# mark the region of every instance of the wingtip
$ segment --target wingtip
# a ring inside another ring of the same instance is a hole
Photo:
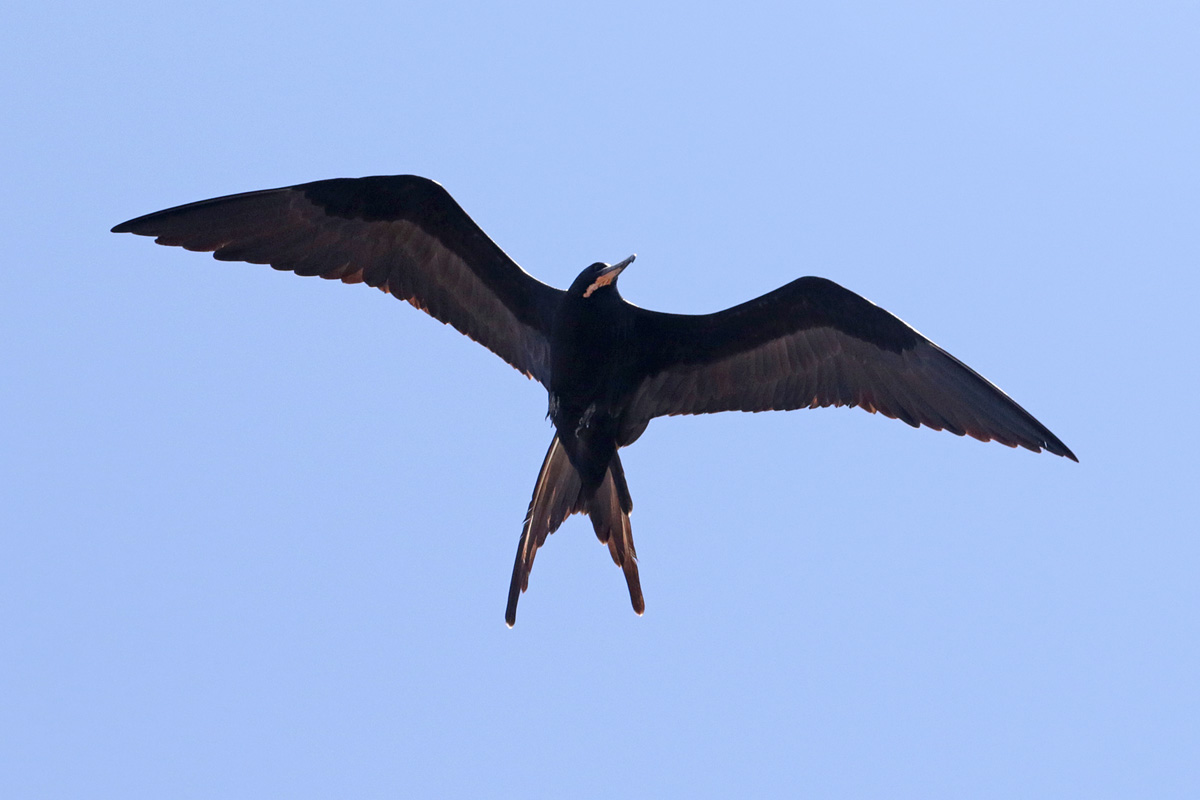
[[[1042,443],[1042,447],[1049,453],[1067,458],[1079,464],[1079,458],[1060,440],[1053,438],[1054,439]]]
[[[112,227],[109,232],[116,233],[132,233],[138,235],[143,235],[152,236],[157,234],[149,232],[143,227],[143,223],[149,221],[153,218],[158,216],[163,212],[155,212],[157,213],[145,215],[127,220]]]

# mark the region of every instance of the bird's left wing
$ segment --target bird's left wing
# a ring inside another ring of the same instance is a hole
[[[118,225],[112,230],[156,237],[156,242],[197,251],[212,251],[218,260],[268,264],[279,270],[373,286],[408,302],[484,345],[517,369],[547,385],[549,378],[549,329],[562,292],[529,276],[490,239],[438,183],[416,176],[377,176],[354,179],[335,179],[206,200],[157,212]]]
[[[1056,436],[993,384],[886,311],[830,281],[812,277],[800,279],[752,301],[710,315],[674,315],[637,309],[636,319],[640,380],[628,408],[624,441],[632,440],[653,416],[708,413],[729,410],[756,411],[847,405],[877,411],[915,426],[923,425],[1037,451],[1043,450],[1078,460]]]

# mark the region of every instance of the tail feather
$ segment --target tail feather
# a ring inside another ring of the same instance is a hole
[[[559,438],[555,436],[544,460],[530,503],[516,555],[510,587],[505,619],[510,628],[515,624],[516,610],[520,594],[526,590],[536,551],[570,514],[585,512],[590,516],[597,536],[601,542],[607,544],[614,562],[623,569],[635,612],[642,615],[644,606],[629,518],[632,503],[619,458],[615,454],[602,482],[591,496],[586,498],[580,475],[571,463]]]
[[[607,544],[614,563],[623,570],[627,583],[633,608],[640,616],[644,611],[644,603],[637,566],[637,558],[632,536],[629,514],[632,509],[632,503],[619,458],[616,453],[599,487],[587,504],[587,510],[600,543]]]
[[[580,475],[570,462],[565,449],[556,434],[547,452],[530,502],[516,554],[505,617],[507,625],[511,628],[515,623],[516,609],[520,594],[527,589],[529,577],[537,550],[568,516],[583,510],[580,496],[582,485]]]

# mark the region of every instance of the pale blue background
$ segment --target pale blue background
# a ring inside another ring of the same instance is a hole
[[[3,158],[0,431],[0,797],[16,798],[808,796],[906,798],[1200,797],[1196,295],[1200,285],[1200,10],[1195,3],[732,4],[717,11],[684,4],[478,4],[54,3],[10,2],[0,14]],[[550,434],[543,391],[475,344],[385,295],[155,246],[107,229],[128,217],[206,197],[329,177],[412,172],[437,178],[514,259],[559,287],[590,262],[640,255],[621,283],[631,302],[677,313],[717,310],[809,273],[830,277],[897,313],[1003,387],[1075,449],[1082,463],[955,438],[849,410],[659,420],[625,456],[648,613],[633,616],[620,574],[583,520],[571,519],[540,554],[514,631],[501,618],[520,523]]]

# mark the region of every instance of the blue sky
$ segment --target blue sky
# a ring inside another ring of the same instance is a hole
[[[15,797],[783,796],[924,798],[1197,797],[1200,650],[1194,418],[1200,193],[1200,14],[1193,3],[737,4],[707,11],[684,5],[611,3],[581,11],[557,5],[189,3],[15,3],[0,24],[5,266],[0,272],[0,476],[0,796]],[[514,631],[502,624],[506,589],[523,514],[550,434],[543,391],[477,345],[384,294],[164,248],[107,229],[132,216],[205,197],[332,177],[395,173],[434,177],[526,270],[562,288],[589,262],[640,256],[622,278],[623,295],[646,308],[699,313],[741,302],[804,274],[825,275],[893,311],[1003,388],[1077,452],[1081,464],[923,430],[850,409],[659,420],[625,453],[647,614],[632,614],[621,576],[582,518],[572,518],[541,551]]]

